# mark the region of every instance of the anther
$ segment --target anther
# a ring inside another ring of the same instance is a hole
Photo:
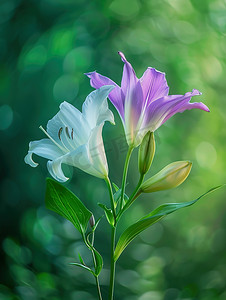
[[[74,132],[72,127],[71,136],[72,141],[73,139],[73,134]]]
[[[61,135],[63,128],[64,127],[61,127],[58,132],[58,136],[60,141],[61,141]]]
[[[65,129],[65,130],[68,137],[70,138],[70,136],[69,131],[67,126]]]

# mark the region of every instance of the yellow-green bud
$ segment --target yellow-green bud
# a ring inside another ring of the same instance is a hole
[[[150,168],[151,165],[154,157],[155,151],[155,144],[154,133],[149,131],[150,132],[147,132],[143,139],[141,144],[139,148],[138,158],[138,162],[139,170],[140,174],[143,175],[147,173]]]
[[[185,181],[189,174],[192,166],[192,163],[188,161],[178,161],[168,165],[155,175],[143,183],[140,188],[140,192],[147,193],[155,192],[173,188],[178,186]]]

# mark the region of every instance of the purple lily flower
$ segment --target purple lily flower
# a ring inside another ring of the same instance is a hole
[[[132,147],[137,147],[141,142],[145,134],[149,131],[154,131],[157,129],[176,113],[195,108],[210,112],[207,106],[201,102],[190,103],[191,97],[202,94],[196,89],[183,95],[168,95],[169,89],[165,76],[165,74],[149,66],[140,79],[137,78],[134,70],[130,63],[126,59],[122,52],[118,52],[124,64],[123,74],[120,88],[114,81],[94,71],[86,74],[90,79],[91,86],[97,89],[104,85],[114,85],[115,87],[108,96],[110,100],[116,108],[122,120],[128,145]]]

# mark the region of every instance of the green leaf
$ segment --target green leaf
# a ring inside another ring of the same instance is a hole
[[[114,218],[112,210],[106,207],[106,205],[99,203],[97,204],[104,210],[106,218],[107,218],[107,220],[111,226],[114,226]]]
[[[84,261],[81,256],[79,252],[78,255],[80,261],[82,265],[85,265]]]
[[[115,203],[117,203],[121,196],[121,189],[118,189],[114,194],[113,196],[114,198]]]
[[[77,263],[70,263],[70,265],[74,265],[82,268],[89,271],[91,273],[95,276],[97,275],[93,272],[94,271],[85,265]]]
[[[91,234],[91,233],[95,234],[93,233],[95,232],[90,232],[87,237],[87,240],[86,238],[88,248],[92,251],[92,255],[94,256],[94,262],[95,272],[93,274],[96,276],[98,276],[100,273],[103,267],[103,261],[102,257],[99,252],[95,249],[92,243],[91,241],[90,243],[89,237]]]
[[[91,248],[93,252],[95,259],[95,272],[90,268],[84,264],[83,260],[79,254],[79,259],[81,263],[71,263],[69,264],[74,265],[82,268],[87,270],[92,273],[95,277],[99,276],[100,273],[103,267],[103,261],[102,257],[98,251],[92,246],[90,245]]]
[[[94,232],[99,224],[99,223],[103,216],[100,217],[100,219],[99,217],[95,223],[94,227],[92,228],[92,232]]]
[[[114,196],[114,201],[116,204],[117,207],[118,202],[121,197],[121,189],[119,189],[114,193],[113,198]],[[124,193],[123,205],[128,201],[129,197]]]
[[[200,199],[210,193],[222,187],[223,186],[219,186],[214,188],[213,188],[199,197],[195,200],[189,202],[181,203],[174,203],[164,204],[160,206],[154,210],[149,214],[142,218],[137,222],[132,225],[125,230],[120,237],[115,250],[114,256],[114,260],[117,261],[117,260],[121,254],[131,241],[141,232],[155,223],[159,221],[167,215],[176,211],[179,209],[190,206],[197,202]]]
[[[119,189],[119,187],[114,183],[112,183],[112,184],[114,188],[116,193]]]
[[[86,265],[83,259],[79,253],[78,252],[79,259],[81,263],[70,263],[71,265],[75,265],[85,269],[91,272],[95,277],[99,276],[100,273],[103,267],[103,261],[102,257],[99,252],[95,249],[89,241],[90,240],[87,240],[89,249],[91,250],[94,257],[94,263],[95,271],[94,271]]]
[[[103,267],[103,261],[102,257],[98,251],[93,247],[94,254],[96,262],[95,270],[95,274],[97,277],[100,273]]]
[[[92,214],[76,196],[69,190],[59,183],[49,178],[47,178],[46,194],[45,199],[45,203],[47,208],[53,211],[62,216],[68,220],[72,222],[75,227],[83,236],[86,231],[89,220]]]

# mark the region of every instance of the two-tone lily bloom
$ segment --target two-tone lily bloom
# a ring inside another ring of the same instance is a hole
[[[37,141],[30,142],[28,153],[25,158],[25,162],[35,168],[38,164],[33,161],[32,156],[33,153],[40,156],[48,159],[47,166],[48,169],[53,178],[61,182],[63,182],[67,180],[62,170],[62,164],[67,164],[81,169],[90,174],[100,178],[106,178],[108,175],[108,167],[102,137],[102,129],[105,121],[109,121],[114,124],[114,118],[113,113],[108,109],[107,96],[114,88],[114,86],[104,86],[88,95],[82,107],[82,112],[81,112],[69,103],[63,102],[60,106],[60,110],[52,119],[48,121],[46,131],[41,127],[42,131],[46,134],[47,138]]]
[[[110,100],[116,108],[122,120],[128,144],[134,147],[139,145],[147,131],[154,131],[157,129],[171,117],[177,113],[196,108],[206,111],[209,111],[208,107],[204,104],[200,102],[190,103],[191,97],[202,94],[196,89],[183,95],[168,95],[169,89],[165,76],[165,74],[153,68],[148,67],[140,79],[137,78],[134,70],[131,65],[126,59],[123,53],[119,52],[121,58],[124,63],[124,69],[120,88],[114,81],[95,72],[91,72],[86,74],[91,80],[90,81],[91,87],[98,88],[105,85],[115,85],[115,89],[108,95]]]

